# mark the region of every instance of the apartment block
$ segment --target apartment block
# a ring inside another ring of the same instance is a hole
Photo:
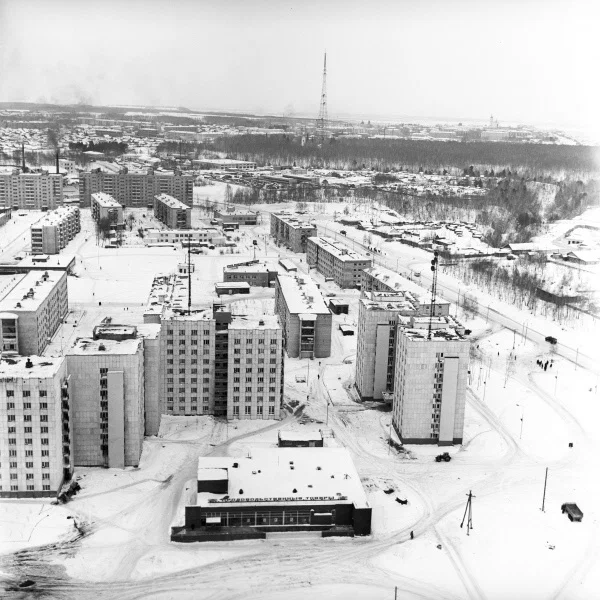
[[[80,206],[85,207],[90,206],[92,194],[102,192],[109,194],[124,207],[153,208],[155,195],[167,194],[191,207],[193,203],[193,175],[183,175],[177,171],[170,173],[155,171],[151,169],[146,172],[128,172],[126,168],[117,173],[107,173],[95,168],[92,172],[81,172],[79,190]]]
[[[360,288],[362,281],[362,271],[371,265],[371,261],[364,256],[350,250],[341,243],[327,237],[312,237],[307,240],[306,250],[307,254],[307,262],[310,268],[315,268],[327,279],[332,279],[340,288]]]
[[[431,291],[415,282],[389,269],[379,266],[370,266],[362,272],[361,289],[363,293],[376,292],[399,292],[412,294],[412,303],[416,302],[420,308],[419,312],[420,316],[429,316],[431,308]],[[448,316],[450,312],[450,302],[444,300],[438,296],[435,301],[434,312],[434,316]]]
[[[124,228],[123,206],[108,194],[101,192],[93,193],[91,200],[91,213],[94,220],[99,221],[103,219],[109,219],[110,223],[116,228]]]
[[[10,207],[17,209],[39,210],[43,209],[52,210],[63,203],[63,177],[59,174],[50,174],[45,171],[38,173],[22,173],[16,169],[11,173],[0,173],[0,207]]]
[[[306,275],[281,275],[277,277],[275,287],[275,309],[283,328],[283,338],[284,346],[290,358],[324,358],[330,356],[331,348],[332,315],[323,298],[316,284]]]
[[[272,237],[277,244],[282,244],[293,252],[300,253],[306,252],[307,240],[309,238],[317,236],[317,228],[316,224],[303,220],[291,213],[271,213],[270,219],[270,232]]]
[[[137,334],[136,327],[121,326],[124,332],[120,339],[98,338],[80,338],[67,353],[68,366],[73,402],[74,443],[77,466],[100,466],[120,468],[139,465],[145,428],[144,423],[145,396],[144,341]]]
[[[429,319],[412,318],[408,327],[398,328],[392,415],[393,426],[404,444],[435,444],[442,445],[461,444],[463,438],[464,416],[469,360],[470,343],[461,333],[450,327],[445,317],[439,317],[433,324],[432,336],[428,335]]]
[[[48,214],[39,222],[31,226],[30,230],[31,236],[31,250],[32,254],[57,254],[81,231],[80,220],[80,212],[78,207],[72,207],[62,206]]]
[[[70,397],[70,384],[66,369],[66,361],[63,357],[51,358],[32,356],[0,360],[0,497],[48,497],[57,495],[63,483],[71,478],[73,470],[72,435],[71,429],[72,413]]]
[[[191,215],[192,211],[191,207],[171,196],[166,194],[161,194],[154,197],[154,216],[163,223],[170,229],[191,229]]]
[[[269,267],[266,263],[256,260],[237,264],[227,265],[223,270],[223,282],[247,282],[250,286],[263,287],[270,287],[272,283],[276,280],[277,274],[277,270]]]
[[[24,275],[15,275],[7,287],[8,289],[0,300],[0,351],[25,355],[41,355],[68,312],[67,275],[65,271],[32,271]]]

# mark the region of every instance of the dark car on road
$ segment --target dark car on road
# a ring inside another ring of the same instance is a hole
[[[546,338],[545,336],[545,341],[548,342],[553,345],[557,344],[557,338],[552,336],[547,336]]]

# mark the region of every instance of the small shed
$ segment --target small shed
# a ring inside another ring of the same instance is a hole
[[[248,294],[250,293],[250,285],[245,282],[224,282],[215,284],[215,290],[218,295]]]
[[[348,314],[349,310],[349,306],[348,302],[335,299],[329,299],[329,308],[332,312],[332,313],[337,315],[344,314]]]
[[[348,325],[340,324],[339,327],[340,331],[341,331],[343,336],[352,336],[356,333],[355,332],[353,327]]]

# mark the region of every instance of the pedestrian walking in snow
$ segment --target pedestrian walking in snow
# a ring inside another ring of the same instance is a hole
[[[414,538],[414,534],[412,530],[410,533],[410,539],[413,540]]]

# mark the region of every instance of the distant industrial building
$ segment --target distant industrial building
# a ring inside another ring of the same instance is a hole
[[[0,354],[0,497],[47,497],[56,496],[64,483],[70,479],[73,473],[72,430],[72,407],[70,396],[69,378],[66,369],[66,361],[63,357],[51,358],[37,356],[2,358]]]
[[[293,252],[300,253],[306,252],[306,247],[308,238],[317,236],[317,228],[315,223],[310,223],[288,213],[271,213],[271,235],[277,244],[282,244]]]
[[[193,161],[194,166],[197,166],[201,169],[215,169],[233,171],[242,171],[255,170],[257,166],[255,162],[230,159],[200,159]]]
[[[214,209],[214,219],[218,220],[224,226],[229,223],[237,223],[241,225],[256,225],[258,221],[258,212],[235,210],[225,209],[227,210]]]
[[[278,275],[275,285],[275,308],[283,328],[283,338],[285,348],[290,358],[324,358],[330,356],[331,346],[332,315],[315,283],[307,276]]]
[[[256,260],[246,262],[229,265],[223,268],[223,282],[247,282],[250,286],[263,287],[270,287],[277,277],[277,270],[269,267],[266,264]]]
[[[154,197],[154,216],[163,223],[170,229],[191,229],[191,215],[192,211],[191,207],[187,205],[175,198],[166,194],[161,194]]]
[[[340,288],[360,288],[362,280],[362,271],[371,265],[370,259],[353,251],[349,250],[346,246],[327,237],[312,237],[307,240],[306,250],[307,254],[307,262],[310,268],[315,268],[327,279],[332,279]]]
[[[54,209],[63,204],[63,176],[59,174],[50,174],[45,171],[38,173],[21,173],[17,168],[11,173],[0,173],[0,207],[10,207],[17,209],[40,210],[44,209],[49,210]]]
[[[81,172],[80,177],[80,185],[79,190],[80,206],[85,207],[90,206],[92,194],[99,192],[107,193],[116,199],[123,207],[153,208],[155,196],[162,194],[166,194],[173,197],[191,207],[193,203],[193,185],[194,177],[190,175],[183,175],[178,172],[170,173],[157,172],[150,168],[148,172],[128,172],[126,168],[117,173],[106,173],[98,169],[89,172]]]
[[[409,327],[398,327],[392,415],[393,425],[403,444],[437,444],[442,445],[461,444],[463,439],[464,417],[469,360],[470,342],[448,322],[448,317],[434,318],[431,340],[428,335],[429,319],[411,317]]]
[[[171,540],[179,542],[232,540],[239,539],[263,539],[270,531],[306,531],[321,532],[321,537],[370,535],[372,510],[368,503],[360,479],[347,448],[252,448],[246,457],[201,457],[198,461],[197,491],[185,509],[185,525],[172,528]]]
[[[70,206],[71,207],[63,206],[49,213],[40,221],[31,226],[30,230],[31,238],[31,251],[33,255],[41,254],[48,255],[57,254],[81,231],[80,220],[80,212],[78,207]]]
[[[4,352],[25,355],[41,355],[68,312],[67,275],[65,271],[33,271],[25,275],[14,275],[13,279],[5,289],[4,295],[0,299],[0,352]]]
[[[93,193],[91,200],[91,214],[94,220],[98,222],[104,219],[109,219],[111,226],[121,230],[124,226],[123,208],[121,204],[108,194],[101,192]]]

